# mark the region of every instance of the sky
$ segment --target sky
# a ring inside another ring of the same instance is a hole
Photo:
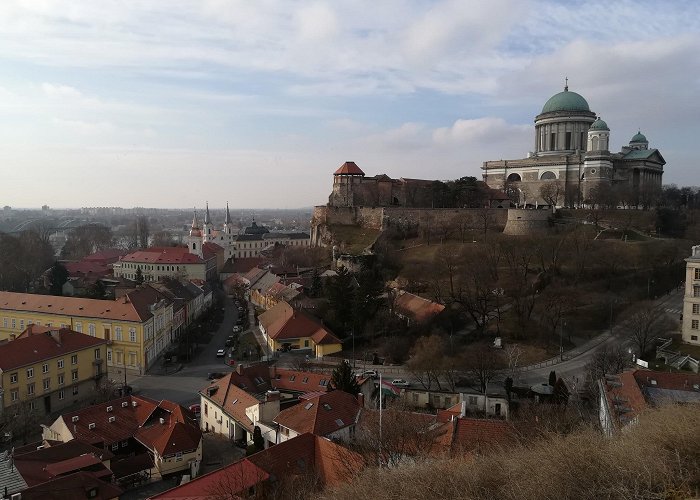
[[[534,118],[550,96],[562,90],[566,76],[571,90],[581,94],[611,128],[611,149],[618,150],[640,129],[667,160],[663,182],[698,186],[696,146],[700,131],[700,1],[521,0],[455,1],[367,0],[300,1],[285,0],[1,0],[0,11],[0,206],[61,208],[89,206],[202,207],[207,200],[212,207],[261,208],[295,208],[327,203],[334,170],[345,161],[354,161],[368,174],[445,180],[470,175],[480,178],[484,160],[523,158],[534,146]]]

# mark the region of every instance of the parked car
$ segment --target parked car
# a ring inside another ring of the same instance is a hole
[[[408,382],[404,379],[395,379],[390,383],[396,387],[402,388],[406,388],[410,386],[410,383]]]
[[[232,331],[235,333],[240,333],[242,331],[242,327],[237,325],[234,325]]]
[[[192,404],[194,405],[190,405],[188,409],[195,415],[195,418],[200,419],[201,415],[201,408],[200,404]]]
[[[217,350],[216,356],[219,357],[225,357],[226,351],[226,349],[225,348],[221,348]]]
[[[357,375],[364,378],[370,378],[375,379],[379,376],[377,371],[373,370],[366,370]]]
[[[232,347],[232,346],[234,342],[232,338],[230,338],[225,341],[225,347]]]
[[[281,347],[277,348],[277,351],[282,352],[287,352],[291,351],[292,347],[293,346],[289,343],[284,343]]]

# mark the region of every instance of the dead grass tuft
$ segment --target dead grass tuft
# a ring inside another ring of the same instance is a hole
[[[323,498],[331,500],[363,500],[444,498],[461,499],[502,499],[513,500],[598,498],[603,499],[663,499],[688,498],[699,493],[700,483],[700,408],[692,406],[672,406],[650,411],[640,416],[639,424],[614,439],[605,439],[596,429],[584,429],[567,436],[552,436],[536,442],[470,459],[434,460],[388,469],[371,468],[365,471],[352,482],[326,494]]]

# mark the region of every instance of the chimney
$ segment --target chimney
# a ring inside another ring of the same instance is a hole
[[[357,395],[357,399],[360,406],[360,407],[364,408],[365,404],[365,398],[363,393],[358,393]]]
[[[243,369],[243,367],[241,363],[240,363],[236,366],[236,370],[235,370],[237,374],[242,375]]]
[[[266,393],[265,397],[265,401],[268,402],[279,401],[280,399],[280,392],[276,390],[268,390]]]
[[[53,328],[49,330],[49,333],[56,343],[60,345],[61,343],[61,333],[59,328]]]

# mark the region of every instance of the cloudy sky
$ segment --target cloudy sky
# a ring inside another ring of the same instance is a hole
[[[587,1],[497,0],[479,1],[339,0],[327,1],[219,0],[1,0],[0,5],[0,205],[35,207],[46,203],[53,207],[106,206],[188,207],[208,202],[215,207],[299,207],[325,203],[331,187],[331,173],[345,160],[354,160],[367,174],[444,179],[479,174],[484,160],[523,157],[534,145],[533,119],[547,99],[569,78],[570,89],[581,93],[610,126],[613,149],[625,144],[639,128],[667,159],[665,183],[699,185],[697,144],[700,129],[700,1]]]

